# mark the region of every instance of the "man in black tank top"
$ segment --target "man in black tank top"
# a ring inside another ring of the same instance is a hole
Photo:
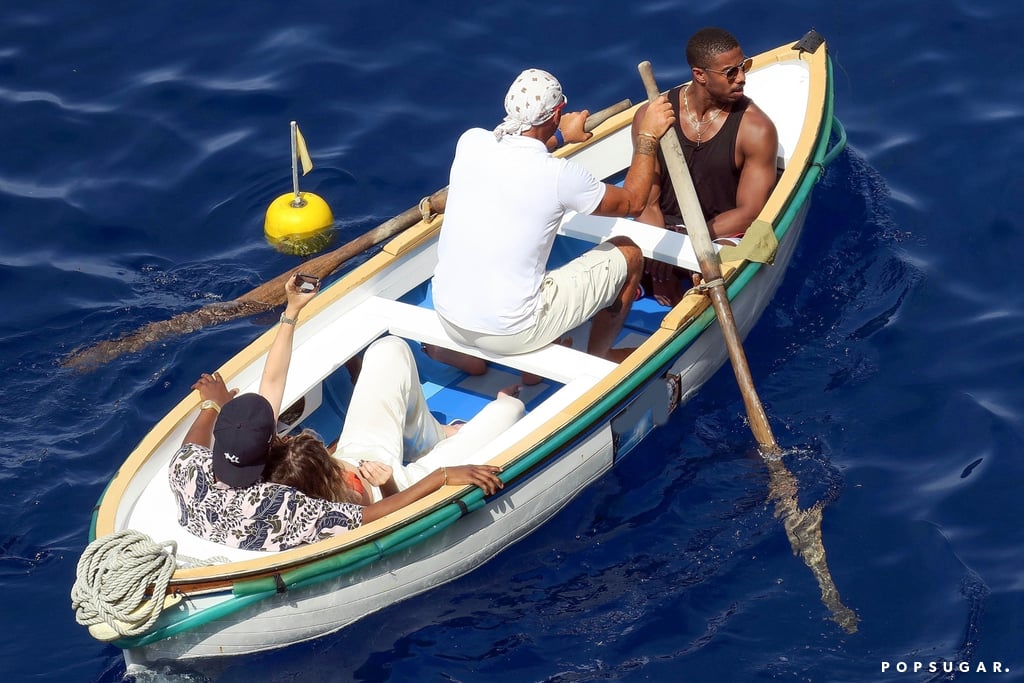
[[[687,43],[686,54],[692,73],[692,82],[669,91],[669,100],[676,114],[676,131],[712,238],[718,240],[740,238],[764,206],[777,180],[778,135],[774,124],[756,104],[744,95],[745,75],[751,64],[734,36],[720,28],[704,28],[695,33]],[[653,225],[682,230],[681,212],[663,158],[659,152],[659,173],[646,208],[637,219]],[[645,287],[663,305],[676,305],[684,292],[683,278],[689,280],[689,273],[649,259],[646,263]],[[638,124],[646,107],[641,107],[634,119],[633,135],[639,134]]]

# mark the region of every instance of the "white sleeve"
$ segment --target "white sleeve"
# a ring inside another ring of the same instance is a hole
[[[592,174],[579,164],[571,161],[566,160],[558,178],[558,198],[564,208],[583,214],[591,214],[600,204],[606,190],[606,185],[595,178]]]

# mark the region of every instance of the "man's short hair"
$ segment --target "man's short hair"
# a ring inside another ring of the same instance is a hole
[[[686,58],[689,65],[696,68],[707,68],[716,56],[740,46],[738,40],[730,33],[723,29],[715,27],[708,27],[699,30],[691,36],[686,47]]]

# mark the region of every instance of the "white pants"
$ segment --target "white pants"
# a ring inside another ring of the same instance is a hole
[[[446,439],[443,427],[430,412],[420,384],[416,364],[408,343],[399,337],[387,336],[374,342],[366,350],[335,455],[356,465],[359,460],[375,460],[391,465],[398,489],[405,489],[439,467],[480,463],[475,456],[482,447],[522,417],[525,405],[517,399],[503,394],[488,404],[453,436]]]

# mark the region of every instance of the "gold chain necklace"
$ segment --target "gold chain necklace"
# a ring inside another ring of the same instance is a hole
[[[723,108],[718,108],[710,119],[706,120],[703,117],[700,121],[693,115],[688,105],[687,93],[691,84],[688,84],[683,90],[683,102],[687,117],[695,131],[696,135],[696,141],[698,148],[702,141],[702,134],[706,131],[722,112]],[[703,124],[703,130],[701,127]]]

